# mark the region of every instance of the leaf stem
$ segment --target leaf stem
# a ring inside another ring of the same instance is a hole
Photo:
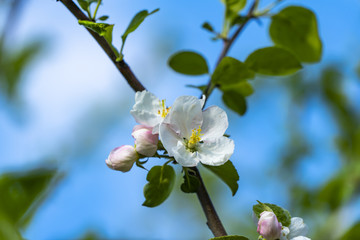
[[[219,57],[215,66],[216,67],[220,64],[221,60],[227,55],[234,42],[240,34],[244,29],[250,19],[255,18],[254,14],[253,14],[258,4],[258,0],[254,0],[254,1],[246,15],[244,21],[238,28],[230,38],[226,39],[223,40],[224,45]],[[205,90],[203,91],[203,95],[205,95],[205,102],[204,107],[205,105],[207,100],[215,87],[211,81],[211,77],[210,79]]]
[[[124,60],[118,61],[116,61],[117,57],[112,48],[105,39],[104,37],[100,36],[96,33],[91,30],[87,29],[87,30],[97,42],[105,52],[122,75],[130,86],[134,91],[141,91],[145,90],[145,88],[142,84],[137,78],[128,65]],[[62,2],[67,9],[79,20],[84,20],[91,21],[77,6],[72,0],[57,0],[61,2]]]
[[[98,0],[97,5],[94,11],[93,18],[92,18],[95,22],[96,18],[95,20],[97,13],[98,9],[102,1],[103,0]]]

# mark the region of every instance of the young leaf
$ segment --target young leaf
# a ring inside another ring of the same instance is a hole
[[[270,28],[270,35],[274,43],[279,46],[286,48],[293,52],[301,62],[316,62],[320,61],[322,53],[322,44],[319,36],[316,17],[312,11],[306,8],[295,6],[291,6],[284,9],[272,17]]]
[[[124,45],[128,35],[137,29],[139,26],[144,20],[147,17],[160,10],[158,8],[149,13],[147,10],[143,10],[137,13],[133,18],[129,24],[127,28],[121,37],[122,39],[122,44],[120,52],[121,58],[122,56],[122,51],[124,47]]]
[[[192,85],[186,85],[186,87],[195,88],[199,89],[201,92],[204,92],[205,88],[206,90],[207,85],[198,85],[200,86]]]
[[[255,78],[254,77],[254,72],[251,70],[243,63],[234,58],[230,57],[224,57],[217,67],[212,75],[211,80],[213,83],[221,86],[221,88],[226,88],[227,85],[236,84],[247,79]]]
[[[190,75],[200,75],[208,73],[208,66],[206,61],[203,56],[197,53],[188,51],[182,51],[184,52],[179,52],[172,55],[169,59],[168,63],[171,68],[175,71],[179,73]]]
[[[339,239],[341,240],[352,240],[357,239],[360,235],[360,221],[358,221],[358,222],[354,224],[351,228],[346,231],[344,235]]]
[[[277,218],[280,223],[281,221],[282,226],[286,226],[287,227],[290,225],[291,221],[291,216],[289,212],[285,209],[274,204],[266,203],[261,203],[260,201],[260,203],[253,206],[253,210],[258,219],[259,217],[260,219],[260,214],[264,211],[269,211],[268,207],[269,209],[273,211]],[[263,206],[265,205],[266,207]]]
[[[88,1],[84,0],[77,0],[80,6],[84,11],[88,11],[89,3]]]
[[[225,164],[218,166],[211,166],[203,164],[204,167],[211,171],[216,175],[231,189],[233,197],[235,195],[238,189],[238,186],[239,176],[236,169],[230,160],[228,160]]]
[[[279,47],[267,47],[265,48],[259,49],[250,54],[246,59],[245,63],[249,68],[258,73],[266,75],[279,76],[284,75],[288,75],[294,73],[302,68],[302,66],[296,57],[289,51]]]
[[[220,0],[225,4],[226,8],[226,12],[225,14],[226,19],[230,20],[230,22],[237,16],[238,12],[244,8],[246,4],[246,0]]]
[[[171,192],[173,188],[175,180],[175,171],[171,166],[167,165],[157,166],[152,167],[150,171],[148,172],[146,180],[148,181],[144,188],[144,195],[146,199],[142,205],[149,207],[154,207],[159,205],[167,199]]]
[[[243,236],[233,235],[229,235],[231,236],[225,236],[217,237],[209,239],[210,240],[249,240],[249,239]]]
[[[214,33],[214,29],[210,23],[206,22],[202,24],[202,28],[210,32]]]
[[[196,176],[192,175],[187,172],[185,172],[183,178],[184,178],[184,182],[182,183],[180,187],[183,192],[186,193],[193,193],[197,192],[198,189],[200,185],[200,181],[199,180]],[[186,169],[185,171],[187,171]]]
[[[103,16],[101,16],[97,19],[101,21],[105,21],[110,17],[106,15]]]
[[[232,110],[236,112],[241,116],[245,114],[247,109],[247,105],[245,97],[240,93],[236,91],[232,90],[226,90],[228,91],[223,91],[222,101]]]
[[[244,81],[237,84],[225,85],[223,86],[222,84],[220,87],[221,90],[225,92],[231,90],[237,92],[242,95],[242,96],[247,97],[253,94],[254,92],[254,90],[251,84],[250,84],[246,81]]]
[[[111,46],[112,46],[112,33],[114,25],[112,24],[101,23],[97,23],[90,21],[82,20],[78,20],[79,24],[84,26],[89,29],[99,34],[99,35],[104,37]]]

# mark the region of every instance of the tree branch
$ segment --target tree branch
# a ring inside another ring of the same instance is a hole
[[[200,182],[200,184],[199,188],[196,193],[201,205],[204,212],[207,220],[207,224],[209,228],[212,232],[215,237],[226,236],[227,236],[227,233],[214,207],[207,191],[204,184],[199,171],[197,167],[190,168],[194,171]]]
[[[215,66],[215,68],[219,65],[221,61],[228,53],[234,42],[238,37],[245,27],[246,26],[250,19],[254,18],[254,17],[253,13],[255,9],[257,4],[257,0],[254,0],[254,1],[245,17],[244,21],[238,28],[235,32],[230,39],[225,39],[224,41],[224,45],[219,57]],[[206,102],[214,87],[211,81],[211,77],[210,79],[205,90],[203,94],[205,95],[205,102],[204,107],[206,103]]]
[[[145,88],[142,84],[136,77],[128,65],[124,60],[120,61],[116,61],[116,56],[112,48],[105,39],[105,38],[90,30],[86,28],[87,30],[97,42],[105,52],[125,79],[130,86],[134,91],[141,91],[145,90]],[[79,20],[84,20],[91,21],[77,6],[72,0],[58,0],[63,3],[66,8]]]

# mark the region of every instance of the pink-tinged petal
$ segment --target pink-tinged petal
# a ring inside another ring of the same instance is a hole
[[[132,167],[135,162],[138,158],[138,156],[133,146],[127,145],[123,145],[112,150],[109,155],[107,159],[105,161],[108,167],[112,169],[124,172],[128,172]]]
[[[136,125],[133,129],[132,135],[135,139],[136,151],[142,155],[150,157],[155,155],[153,154],[155,154],[157,150],[157,146],[159,137],[158,134],[154,134],[152,133],[152,129],[151,127],[147,127],[143,125]]]
[[[177,145],[179,141],[184,141],[180,137],[171,127],[171,125],[165,123],[161,123],[159,127],[159,133],[160,139],[164,147],[167,151],[169,155],[170,156],[174,156],[174,151],[177,147]]]
[[[273,212],[267,211],[265,211],[260,214],[260,218],[258,222],[257,232],[262,236],[268,240],[275,240],[280,238],[280,236],[282,228],[276,216]]]
[[[145,90],[141,92],[136,92],[135,97],[135,103],[131,111],[130,112],[135,119],[135,121],[141,124],[151,127],[153,127],[159,124],[163,119],[159,113],[158,115],[158,111],[161,110],[161,102],[156,96],[149,92]]]
[[[288,238],[290,239],[294,238],[298,236],[305,236],[308,232],[308,228],[306,224],[304,222],[302,218],[298,217],[295,217],[291,218],[291,223],[289,227],[290,232]]]
[[[199,162],[198,158],[197,157],[197,152],[191,152],[188,150],[186,148],[182,142],[178,142],[177,146],[174,150],[174,157],[175,159],[181,166],[186,167],[192,167],[196,166]]]
[[[182,138],[188,139],[191,135],[193,129],[198,129],[202,124],[203,119],[202,114],[202,108],[204,101],[197,98],[193,96],[182,96],[177,98],[172,106],[170,111],[164,120],[165,123],[171,124],[173,129],[178,133],[179,133]]]
[[[212,141],[203,141],[205,142],[199,144],[198,147],[198,157],[200,161],[204,164],[214,166],[218,166],[223,164],[230,159],[230,158],[234,151],[234,141],[226,137],[221,137],[216,139]]]
[[[201,127],[202,131],[200,132],[203,134],[201,138],[204,140],[208,139],[210,140],[214,138],[218,138],[224,135],[225,132],[228,127],[228,118],[226,112],[222,109],[216,106],[212,106],[203,111],[203,123]]]

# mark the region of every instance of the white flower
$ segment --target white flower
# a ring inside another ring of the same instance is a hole
[[[165,100],[161,100],[151,93],[145,90],[141,92],[136,92],[135,97],[135,104],[130,112],[135,119],[137,123],[153,128],[153,134],[159,133],[159,125],[164,119],[169,112],[170,108],[167,108],[165,104]]]
[[[123,145],[112,150],[109,155],[105,162],[106,162],[107,166],[112,169],[124,172],[129,172],[135,162],[139,159],[138,155],[136,152],[134,147],[129,145]]]
[[[265,211],[260,214],[260,218],[258,222],[257,232],[263,237],[267,240],[275,240],[280,238],[281,230],[282,229],[281,225],[278,221],[277,217],[276,216],[273,212],[267,211]]]
[[[204,99],[198,99],[192,96],[182,96],[176,99],[169,113],[161,124],[159,132],[162,143],[170,156],[173,156],[178,163],[185,167],[190,167],[195,166],[201,161],[203,164],[216,166],[224,164],[230,157],[233,153],[234,149],[234,144],[233,140],[223,136],[228,126],[228,120],[225,111],[216,106],[209,107],[203,112]]]
[[[152,134],[153,129],[144,125],[137,125],[133,127],[132,135],[135,140],[135,148],[137,152],[145,156],[151,157],[152,155],[153,157],[157,150],[158,138],[159,138],[158,134]]]
[[[281,234],[280,240],[311,240],[311,239],[304,236],[308,233],[308,228],[306,224],[304,223],[302,218],[298,217],[295,217],[291,218],[291,223],[289,227],[283,227]]]

